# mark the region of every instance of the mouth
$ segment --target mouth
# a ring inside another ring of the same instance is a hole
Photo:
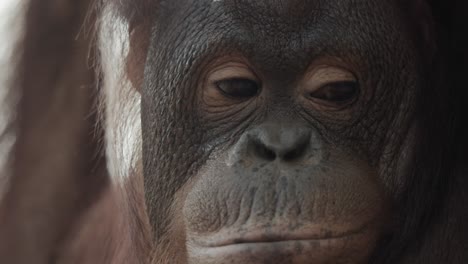
[[[252,231],[241,230],[221,232],[211,236],[191,241],[189,248],[192,258],[197,260],[194,263],[271,263],[288,263],[292,264],[313,263],[329,263],[330,258],[336,261],[340,258],[343,258],[343,263],[360,263],[365,260],[369,253],[362,248],[371,248],[362,245],[370,245],[375,243],[375,230],[369,223],[356,229],[338,233],[322,229],[317,232],[312,232],[312,230],[317,231],[317,229],[305,228],[296,231],[288,232],[283,228],[271,228]]]
[[[327,228],[312,226],[299,228],[283,227],[264,227],[253,230],[245,229],[222,231],[210,236],[198,240],[199,246],[216,248],[242,244],[260,244],[282,242],[318,241],[336,240],[343,239],[362,233],[371,226],[372,223],[367,223],[355,229],[350,229],[344,226],[331,228]],[[343,229],[347,231],[339,231]]]

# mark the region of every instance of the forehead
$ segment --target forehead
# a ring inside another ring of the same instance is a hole
[[[394,22],[394,14],[398,12],[396,7],[395,0],[173,0],[162,2],[158,18],[163,20],[158,25],[168,28],[173,24],[185,24],[186,29],[194,29],[200,26],[204,26],[206,30],[216,29],[216,25],[226,31],[241,29],[245,31],[256,31],[255,35],[262,36],[280,33],[289,34],[299,33],[306,35],[313,31],[330,30],[337,28],[347,28],[350,32],[354,29],[364,30],[375,29],[380,26]]]
[[[282,19],[287,18],[308,18],[318,10],[324,7],[324,5],[328,3],[322,0],[313,0],[309,1],[301,0],[261,0],[257,1],[247,0],[218,0],[210,3],[213,5],[219,5],[231,11],[234,10],[254,16],[269,16]],[[348,0],[343,0],[342,4],[348,2]],[[334,0],[328,2],[329,3]]]
[[[235,12],[242,13],[247,16],[258,17],[270,17],[276,19],[289,19],[307,20],[318,14],[328,13],[336,15],[350,13],[365,13],[369,11],[379,12],[384,11],[390,6],[396,4],[397,0],[172,0],[169,4],[165,3],[164,6],[170,6],[175,9],[184,10],[189,9],[195,6],[204,9],[216,9],[221,12]]]
[[[282,65],[286,67],[302,67],[314,59],[324,54],[340,58],[353,57],[366,64],[363,60],[388,59],[393,50],[403,49],[406,41],[402,35],[404,28],[399,17],[399,11],[395,0],[174,0],[165,2],[159,10],[152,39],[157,44],[152,46],[156,49],[165,50],[169,49],[174,52],[163,52],[174,57],[164,59],[180,61],[180,57],[189,59],[188,54],[194,58],[204,58],[208,56],[218,56],[217,52],[222,53],[229,49],[255,60],[256,59],[263,65]]]

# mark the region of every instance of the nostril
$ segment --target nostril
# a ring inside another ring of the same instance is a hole
[[[254,141],[252,142],[254,153],[255,151],[256,156],[257,156],[268,161],[273,161],[276,159],[276,155],[275,152],[270,149],[260,142],[258,141]]]
[[[283,154],[282,157],[283,160],[289,162],[293,161],[298,160],[303,156],[307,149],[308,144],[301,144],[291,150]]]

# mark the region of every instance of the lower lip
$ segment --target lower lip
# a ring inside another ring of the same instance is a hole
[[[291,264],[314,263],[318,264],[325,263],[359,263],[364,262],[370,252],[370,246],[375,242],[373,234],[367,234],[365,232],[343,237],[326,239],[296,240],[253,242],[227,245],[216,247],[189,247],[189,251],[190,259],[195,263],[217,264],[224,263],[286,263]]]

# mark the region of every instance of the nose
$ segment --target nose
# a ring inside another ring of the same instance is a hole
[[[250,155],[255,158],[270,162],[278,159],[285,162],[292,162],[299,161],[306,159],[311,149],[311,142],[312,130],[306,127],[293,124],[267,124],[253,130],[249,135],[247,142]]]

